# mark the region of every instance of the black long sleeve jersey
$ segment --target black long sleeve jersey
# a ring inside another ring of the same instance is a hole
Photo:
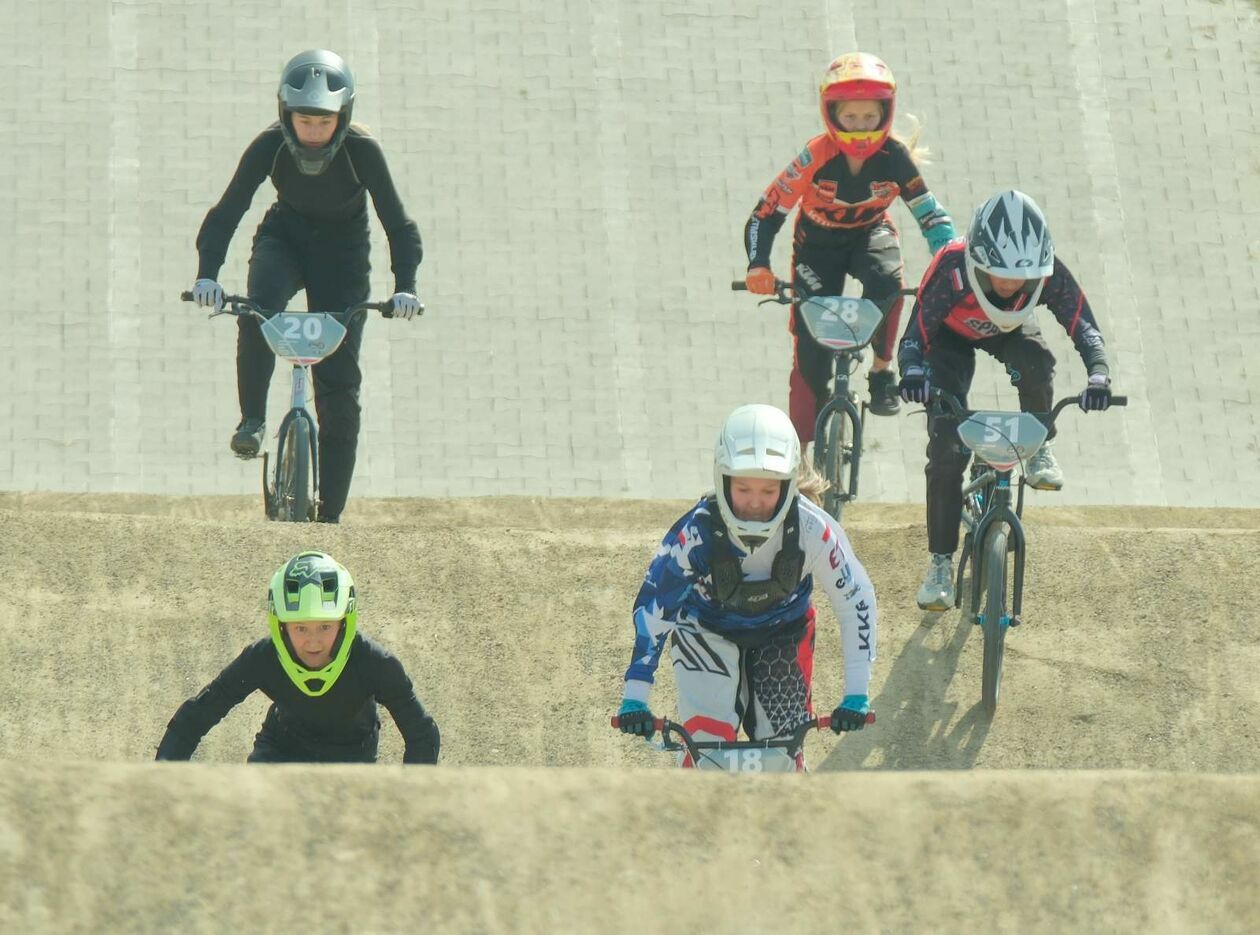
[[[312,224],[367,229],[366,197],[370,192],[376,212],[388,239],[396,292],[415,292],[416,270],[423,256],[419,229],[406,212],[395,187],[379,143],[356,126],[350,128],[334,160],[324,172],[314,176],[301,173],[284,142],[278,121],[258,135],[248,146],[222,198],[207,214],[195,241],[199,256],[198,278],[217,279],[231,239],[261,183],[270,176],[277,193],[277,203]]]
[[[375,704],[379,703],[389,711],[405,742],[404,763],[437,763],[440,744],[439,728],[417,698],[411,682],[398,659],[378,644],[356,633],[346,665],[333,687],[323,696],[311,697],[301,692],[281,667],[274,644],[266,637],[250,645],[209,684],[181,706],[171,720],[157,751],[158,760],[188,760],[201,740],[234,707],[258,689],[273,701],[263,727],[312,751],[324,751],[331,755],[360,749],[380,727]]]

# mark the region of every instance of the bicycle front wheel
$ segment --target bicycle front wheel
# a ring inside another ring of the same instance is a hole
[[[851,458],[848,417],[842,411],[836,411],[828,418],[822,434],[822,448],[817,451],[816,466],[828,485],[823,497],[823,509],[839,523],[848,497],[848,481]],[[816,438],[815,445],[820,443]]]
[[[985,599],[982,626],[984,641],[982,685],[982,702],[985,710],[990,716],[994,713],[998,703],[1003,667],[1004,640],[1009,621],[1007,613],[1007,591],[1008,535],[1005,527],[993,530],[986,538],[983,569],[985,585]]]
[[[311,447],[310,428],[305,419],[295,418],[290,421],[280,441],[276,472],[276,519],[286,522],[307,522],[311,517],[313,498],[311,483]]]

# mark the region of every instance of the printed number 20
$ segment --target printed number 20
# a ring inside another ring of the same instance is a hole
[[[322,336],[322,322],[318,317],[303,315],[293,315],[286,318],[284,332],[284,337],[291,340],[299,337],[299,329],[303,338],[309,341],[316,341]]]

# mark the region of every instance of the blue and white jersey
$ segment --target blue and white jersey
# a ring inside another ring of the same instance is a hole
[[[720,635],[771,631],[796,625],[812,608],[810,593],[816,579],[829,599],[841,628],[845,676],[844,694],[868,694],[871,667],[876,655],[877,610],[873,586],[843,530],[827,513],[803,496],[797,496],[800,522],[799,546],[804,554],[803,578],[793,592],[765,612],[746,616],[723,608],[714,600],[710,560],[711,549],[722,546],[714,541],[711,530],[715,518],[703,499],[672,526],[649,566],[633,609],[635,641],[631,664],[625,674],[625,698],[646,702],[668,635],[683,620]],[[749,554],[738,550],[732,542],[725,545],[738,557],[745,581],[770,580],[774,558],[782,548],[784,529],[782,525],[767,542]]]

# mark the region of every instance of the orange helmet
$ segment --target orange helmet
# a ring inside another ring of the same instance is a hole
[[[824,124],[828,133],[843,152],[857,158],[865,159],[875,154],[883,144],[891,130],[895,105],[896,83],[891,71],[882,60],[871,54],[858,52],[841,55],[831,62],[820,86],[820,102]],[[846,132],[834,117],[835,104],[856,100],[875,100],[880,102],[884,111],[882,122],[876,130]]]

